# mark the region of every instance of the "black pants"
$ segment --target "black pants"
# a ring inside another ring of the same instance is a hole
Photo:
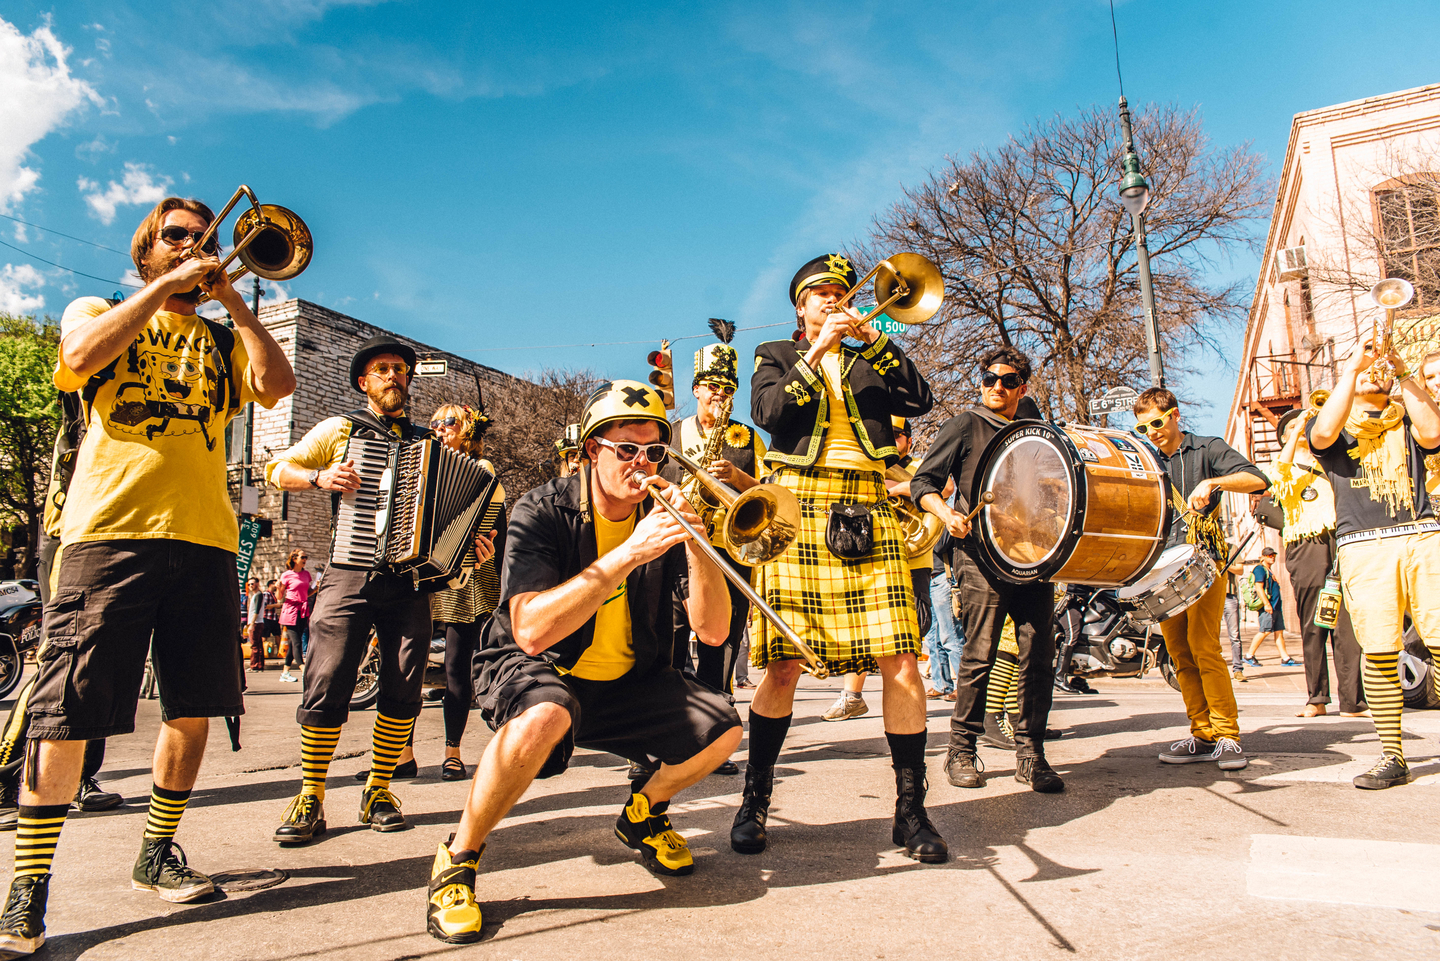
[[[415,719],[421,710],[421,690],[431,635],[429,595],[416,591],[410,581],[402,577],[331,566],[323,577],[310,618],[311,640],[307,651],[302,698],[295,716],[299,724],[320,727],[336,727],[346,723],[361,661],[367,651],[372,627],[379,642],[380,660],[378,712],[396,720]]]
[[[727,695],[733,695],[733,669],[750,611],[749,601],[728,578],[726,582],[731,604],[731,617],[727,637],[723,644],[714,646],[703,643],[697,643],[693,673],[697,680],[711,688]],[[691,630],[681,595],[678,591],[674,596],[674,647],[672,663],[677,670],[690,671],[690,653],[689,642]],[[726,558],[732,568],[750,580],[751,568],[736,561],[727,554]]]
[[[957,684],[957,698],[951,722],[951,745],[972,750],[984,729],[986,690],[1007,614],[1014,621],[1019,652],[1020,677],[1018,683],[1020,722],[1014,734],[1018,753],[1039,753],[1043,747],[1044,734],[1053,698],[1052,672],[1055,650],[1053,627],[1054,587],[1048,581],[1018,586],[988,575],[965,550],[955,551],[955,572],[961,591],[965,642],[962,649]]]
[[[444,623],[446,643],[444,659],[446,686],[443,707],[446,746],[459,746],[468,722],[468,717],[474,701],[474,686],[472,662],[483,629],[489,615],[471,623]]]
[[[1333,646],[1340,710],[1347,713],[1363,711],[1364,696],[1361,687],[1361,654],[1348,611],[1342,608],[1337,628],[1332,631],[1317,626],[1313,621],[1319,593],[1334,562],[1336,548],[1332,533],[1317,537],[1306,537],[1286,546],[1285,564],[1296,598],[1302,636],[1302,646],[1309,704],[1327,705],[1331,700],[1330,678],[1327,660],[1327,640]]]

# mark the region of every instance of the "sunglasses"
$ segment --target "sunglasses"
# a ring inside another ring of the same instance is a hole
[[[204,235],[205,231],[190,231],[177,225],[170,225],[161,229],[160,236],[167,244],[173,247],[179,247],[196,242]],[[207,254],[215,254],[218,250],[218,239],[212,235],[201,250]]]
[[[1157,418],[1146,421],[1138,421],[1134,430],[1141,433],[1149,431],[1162,429],[1170,417],[1178,412],[1178,408],[1171,408]]]
[[[407,364],[400,362],[393,363],[387,362],[376,362],[366,373],[383,376],[392,372],[399,376],[403,376],[408,374],[410,368]]]
[[[998,382],[1005,390],[1017,390],[1024,382],[1018,373],[1013,372],[1001,374],[986,370],[981,377],[981,385],[986,388],[992,388]]]
[[[627,442],[616,443],[603,438],[595,438],[597,443],[614,451],[617,458],[621,461],[628,462],[633,460],[643,451],[648,461],[653,464],[662,464],[669,455],[669,447],[663,443],[643,445]]]
[[[732,385],[709,382],[702,382],[711,392],[723,397],[728,397],[733,396],[736,392],[736,388]]]
[[[460,418],[454,415],[450,415],[440,419],[432,419],[429,424],[431,429],[437,429],[441,427],[453,427],[460,423]]]

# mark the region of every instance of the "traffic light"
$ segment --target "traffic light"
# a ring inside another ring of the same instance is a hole
[[[647,361],[653,368],[649,376],[649,381],[661,395],[666,410],[675,410],[673,363],[669,340],[662,340],[660,349],[649,353]]]

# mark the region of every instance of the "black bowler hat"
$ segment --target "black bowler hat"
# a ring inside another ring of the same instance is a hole
[[[846,293],[853,287],[857,279],[856,271],[847,258],[837,252],[815,258],[800,268],[792,279],[789,293],[792,304],[796,304],[800,293],[807,288],[827,284],[837,284],[845,288]]]
[[[1281,416],[1276,427],[1276,436],[1283,441],[1286,430],[1291,422],[1296,418],[1301,416],[1306,411],[1301,408],[1294,408]]]
[[[401,357],[413,374],[416,364],[416,355],[414,350],[388,334],[379,334],[366,341],[353,357],[350,367],[350,384],[357,392],[364,393],[358,382],[363,375],[370,359],[381,354],[395,354]]]

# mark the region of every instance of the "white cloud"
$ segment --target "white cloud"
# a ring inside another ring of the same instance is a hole
[[[40,271],[27,263],[17,266],[7,263],[0,270],[0,312],[15,314],[29,314],[43,309],[45,302],[43,296],[27,294],[21,288],[43,286],[44,278]]]
[[[152,205],[165,198],[172,182],[169,177],[153,175],[147,165],[127,161],[121,183],[111,180],[103,191],[98,183],[83,177],[78,178],[77,185],[93,214],[104,224],[109,225],[114,221],[119,205]]]
[[[40,175],[37,169],[24,165],[31,147],[64,122],[67,116],[87,103],[103,107],[103,100],[89,84],[72,76],[67,61],[70,50],[57,39],[47,22],[27,36],[11,23],[0,18],[0,89],[5,93],[0,98],[0,212],[4,212],[36,187]]]
[[[79,145],[75,149],[76,157],[93,163],[97,162],[103,154],[115,152],[116,144],[106,140],[103,135],[97,135],[93,140]]]
[[[29,238],[25,223],[17,221],[13,223],[13,229],[14,239],[18,242],[27,242]]]

